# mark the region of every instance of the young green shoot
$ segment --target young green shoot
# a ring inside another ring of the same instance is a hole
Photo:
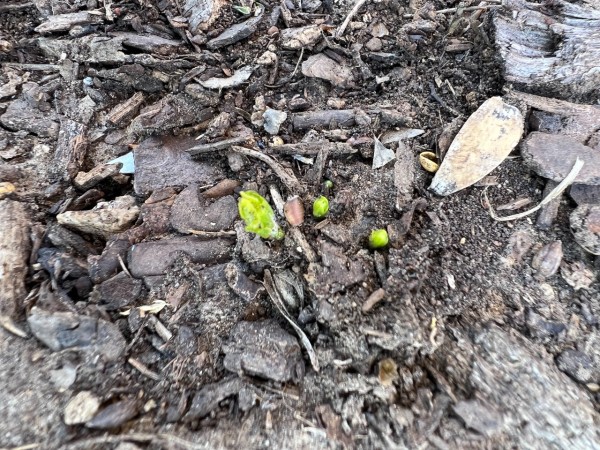
[[[328,214],[329,210],[329,203],[328,199],[324,196],[320,196],[313,202],[313,216],[318,219],[322,219]]]
[[[265,239],[283,239],[284,233],[276,221],[274,213],[268,202],[261,195],[254,191],[241,191],[238,203],[238,208],[240,216],[244,221],[246,225],[245,230],[256,234]]]
[[[384,229],[377,229],[372,231],[369,237],[369,247],[372,249],[380,249],[385,247],[388,245],[389,239],[387,231]]]

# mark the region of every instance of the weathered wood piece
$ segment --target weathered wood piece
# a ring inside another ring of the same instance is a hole
[[[39,33],[48,33],[68,31],[75,25],[98,24],[103,22],[103,15],[97,12],[82,11],[78,12],[53,15],[48,17],[46,21],[35,28],[35,31]]]
[[[324,110],[322,111],[314,111],[298,113],[294,114],[292,118],[293,127],[297,130],[325,127],[329,128],[335,126],[349,127],[355,124],[355,110]]]
[[[120,32],[113,32],[112,35],[123,39],[122,41],[123,45],[150,53],[154,53],[159,55],[166,56],[172,55],[177,53],[181,53],[184,48],[183,42],[164,38],[152,35],[141,35],[136,33]]]
[[[327,141],[319,141],[319,142],[285,144],[282,145],[269,147],[269,151],[274,154],[289,155],[296,155],[309,156],[318,155],[322,150],[327,151],[329,155],[334,156],[353,154],[359,150],[348,143],[331,142]]]
[[[209,153],[216,151],[229,149],[233,145],[237,145],[242,144],[251,139],[251,137],[247,136],[240,136],[210,143],[197,145],[186,150],[191,156],[200,154]]]
[[[581,143],[586,145],[590,145],[590,141],[600,128],[600,108],[591,105],[577,104],[566,101],[529,94],[524,93],[517,91],[510,91],[505,97],[506,101],[522,103],[533,110],[534,117],[538,112],[547,113],[546,117],[537,120],[541,122],[534,127],[539,131],[548,132],[554,134],[560,134],[571,137]],[[551,125],[544,124],[544,121],[552,121]]]
[[[0,222],[2,229],[0,233],[0,324],[8,329],[27,293],[25,285],[25,278],[27,274],[30,245],[29,233],[31,218],[23,203],[6,199],[0,202]]]
[[[108,114],[106,120],[110,123],[116,126],[121,124],[131,117],[136,114],[139,108],[145,100],[144,94],[140,92],[136,92],[134,95],[124,102],[114,107]]]
[[[191,32],[195,33],[208,30],[213,23],[220,17],[221,10],[229,3],[225,0],[185,0],[182,5],[183,15],[189,19],[188,25]]]
[[[598,89],[600,82],[600,71],[597,70],[600,59],[600,12],[592,3],[579,5],[559,0],[550,4],[531,3],[521,0],[510,0],[500,12],[494,16],[495,40],[505,64],[506,78],[509,82],[525,84],[531,88],[552,92],[557,96],[567,96],[588,94]]]
[[[85,190],[89,189],[106,179],[110,177],[118,174],[121,166],[121,164],[105,164],[98,166],[88,172],[79,172],[74,180],[74,184],[78,189]]]
[[[574,182],[590,185],[600,185],[600,152],[584,145],[567,136],[537,132],[532,132],[522,144],[521,153],[526,164],[539,175],[557,182],[562,181],[570,171],[577,159],[583,160],[584,165]]]
[[[396,160],[394,166],[394,184],[396,188],[396,200],[395,207],[399,212],[412,200],[414,184],[414,180],[416,171],[416,159],[413,153],[401,140],[398,144],[398,148],[396,151]]]
[[[85,137],[87,126],[67,118],[63,118],[61,122],[61,126],[53,160],[48,170],[51,181],[57,181],[62,180],[69,181],[77,175],[82,165],[87,148],[88,143]]]
[[[262,10],[259,15],[251,18],[241,23],[233,25],[218,36],[208,41],[207,46],[210,50],[215,50],[232,44],[240,41],[252,35],[257,29],[257,27],[263,16]]]

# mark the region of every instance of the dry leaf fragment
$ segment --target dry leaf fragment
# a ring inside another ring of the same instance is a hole
[[[472,114],[458,133],[451,145],[431,184],[430,189],[439,195],[444,196],[451,194],[472,185],[488,174],[504,161],[520,140],[523,130],[523,117],[518,109],[503,102],[500,97],[492,97],[482,104],[476,112]]]

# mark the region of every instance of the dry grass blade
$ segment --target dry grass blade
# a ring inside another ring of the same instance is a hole
[[[301,328],[294,321],[287,310],[273,281],[272,276],[269,270],[265,270],[264,275],[264,285],[273,303],[279,311],[295,330],[301,342],[305,348],[309,356],[310,361],[313,368],[316,372],[319,372],[319,363],[315,352],[308,338]]]
[[[566,188],[573,183],[575,179],[583,167],[584,161],[578,158],[569,173],[561,183],[554,189],[535,207],[521,213],[502,217],[497,215],[488,198],[487,193],[487,186],[483,193],[484,198],[488,206],[491,217],[497,221],[507,221],[516,220],[527,216],[537,211],[542,207],[561,195]]]

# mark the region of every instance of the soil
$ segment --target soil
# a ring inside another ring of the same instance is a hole
[[[600,288],[597,281],[576,292],[560,271],[542,280],[531,261],[545,244],[562,241],[563,266],[580,261],[597,278],[600,260],[577,245],[568,226],[575,202],[564,195],[551,228],[541,230],[534,215],[514,222],[493,221],[482,197],[484,187],[472,186],[442,199],[427,191],[433,175],[417,167],[411,197],[417,204],[407,232],[395,234],[412,202],[398,209],[393,163],[372,170],[372,138],[400,126],[422,129],[425,133],[404,142],[413,153],[437,151],[441,133],[457,116],[466,119],[487,99],[511,88],[504,80],[502,61],[495,49],[490,8],[469,24],[472,12],[434,15],[432,31],[400,32],[416,9],[437,11],[458,6],[453,2],[367,2],[339,40],[328,31],[342,22],[353,5],[325,2],[311,13],[291,10],[295,25],[321,24],[330,44],[327,54],[351,60],[350,48],[370,41],[372,25],[385,24],[382,52],[396,55],[385,63],[363,47],[360,56],[374,76],[362,78],[354,61],[355,82],[341,88],[303,74],[297,64],[317,50],[284,50],[271,26],[286,28],[282,18],[269,23],[277,3],[262,2],[266,14],[251,37],[209,52],[204,45],[184,42],[181,59],[167,52],[159,63],[142,67],[145,75],[162,81],[156,90],[139,89],[129,82],[93,75],[128,64],[81,62],[68,72],[65,61],[52,60],[39,49],[36,27],[45,20],[35,5],[62,5],[62,12],[111,7],[115,20],[84,26],[94,35],[123,31],[182,39],[167,17],[179,17],[180,0],[38,2],[0,14],[0,38],[12,43],[14,49],[0,53],[0,82],[8,82],[8,68],[45,87],[60,80],[48,97],[49,113],[68,110],[67,104],[94,93],[97,107],[85,132],[88,143],[80,171],[87,171],[142,144],[148,134],[197,137],[207,130],[195,121],[131,133],[130,120],[112,128],[99,126],[105,114],[137,92],[144,92],[143,108],[180,91],[181,78],[198,64],[208,67],[200,79],[230,74],[253,62],[272,46],[280,61],[275,77],[270,66],[260,66],[245,84],[221,91],[210,118],[227,111],[232,119],[224,134],[202,137],[200,144],[220,140],[237,126],[251,128],[255,151],[273,146],[273,137],[249,120],[259,95],[270,108],[287,111],[293,96],[305,97],[311,111],[340,108],[366,111],[386,107],[399,111],[404,123],[371,122],[319,131],[322,137],[340,128],[347,137],[367,139],[357,153],[330,157],[317,184],[309,184],[311,167],[274,151],[268,152],[308,188],[302,197],[308,214],[299,228],[318,258],[311,264],[287,231],[283,241],[252,241],[236,217],[236,241],[225,235],[228,257],[216,264],[181,253],[163,274],[143,276],[139,295],[110,308],[97,298],[100,284],[89,277],[89,260],[47,240],[63,200],[77,197],[84,192],[48,176],[57,137],[0,127],[1,133],[22,150],[1,164],[22,170],[13,199],[26,203],[42,249],[55,249],[61,262],[81,264],[82,275],[55,276],[39,259],[32,259],[27,279],[28,299],[21,299],[15,321],[30,336],[25,340],[0,327],[0,447],[57,449],[302,448],[599,448],[600,352],[597,347]],[[125,340],[117,358],[106,358],[119,339],[88,349],[82,344],[52,350],[29,330],[35,309],[94,318],[97,324],[113,324]],[[526,196],[538,204],[546,182],[523,164],[517,149],[492,174],[498,183],[486,189],[492,205],[502,205]],[[270,166],[247,158],[243,170],[233,171],[226,152],[211,152],[195,158],[221,174],[199,189],[203,190],[224,178],[240,181],[241,189],[254,188],[271,201],[270,185],[291,194]],[[296,334],[262,285],[266,270],[278,275],[287,269],[304,291],[297,305],[286,303],[292,318],[306,334],[318,358],[318,372]],[[98,398],[105,416],[72,425],[65,424],[65,407],[77,393],[88,390]],[[134,176],[104,180],[100,185],[105,201],[132,194],[141,207],[148,197],[134,191]],[[205,36],[210,40],[243,18],[228,4]],[[310,218],[310,201],[320,194],[327,194],[332,208],[326,223]],[[375,252],[367,247],[370,230],[389,227],[391,245]],[[118,232],[96,236],[78,232],[98,255]],[[296,130],[288,119],[278,135],[287,144],[301,142],[307,130]],[[182,234],[157,225],[143,239],[160,243]],[[229,272],[239,270],[254,293],[233,289]],[[368,297],[382,287],[386,295],[368,311],[361,310]],[[472,44],[466,52],[446,52],[453,38]],[[140,313],[139,306],[167,302],[159,312]],[[58,42],[76,39],[65,31],[45,36]],[[58,64],[61,70],[38,71],[27,64]],[[0,100],[0,116],[21,93]],[[171,180],[179,197],[185,187]],[[321,184],[324,178],[334,182],[330,191]],[[152,53],[129,48],[129,55]],[[131,255],[123,264],[133,271]],[[390,77],[379,84],[374,77]]]

